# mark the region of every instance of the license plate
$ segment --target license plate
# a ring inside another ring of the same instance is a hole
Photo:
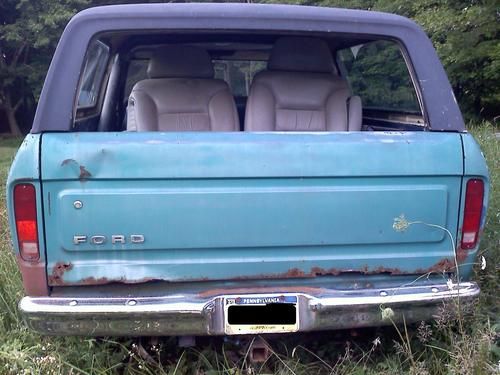
[[[275,295],[257,296],[250,295],[246,296],[238,296],[226,297],[224,300],[225,324],[225,333],[229,335],[234,334],[249,334],[272,333],[294,332],[298,331],[299,317],[298,300],[297,296],[285,295]]]

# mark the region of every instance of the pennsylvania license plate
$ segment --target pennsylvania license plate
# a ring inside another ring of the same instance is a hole
[[[298,300],[297,296],[283,295],[274,295],[256,296],[253,295],[249,296],[238,296],[226,297],[224,300],[225,324],[225,333],[229,335],[234,334],[249,334],[272,333],[294,332],[298,331],[299,317]]]

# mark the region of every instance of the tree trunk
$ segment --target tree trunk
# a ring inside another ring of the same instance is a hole
[[[18,105],[14,106],[13,107],[12,102],[9,95],[7,93],[3,108],[5,111],[7,116],[9,128],[11,134],[17,136],[21,136],[22,134],[15,116],[16,110],[18,109]]]

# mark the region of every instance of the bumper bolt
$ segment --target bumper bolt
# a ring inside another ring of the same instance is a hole
[[[385,291],[381,291],[380,294],[380,296],[384,297],[388,296],[388,293]]]
[[[69,302],[69,305],[71,306],[75,306],[79,303],[75,300],[73,300]]]
[[[309,305],[309,306],[312,311],[319,311],[321,307],[321,304],[316,302],[314,302]]]
[[[212,314],[215,310],[215,303],[213,302],[209,302],[208,305],[207,303],[203,309],[204,313],[208,315]]]

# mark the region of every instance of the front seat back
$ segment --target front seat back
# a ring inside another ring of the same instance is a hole
[[[320,39],[304,37],[284,37],[277,40],[272,50],[267,70],[259,73],[253,79],[246,110],[245,125],[245,131],[356,131],[361,129],[361,101],[359,97],[352,96],[347,81],[337,74],[331,52],[327,44]]]
[[[229,86],[222,80],[214,79],[214,69],[210,57],[206,51],[197,47],[181,45],[171,45],[158,48],[154,52],[149,64],[147,73],[149,78],[138,82],[133,88],[129,98],[127,110],[127,130],[132,131],[236,131],[240,129],[236,107]]]

